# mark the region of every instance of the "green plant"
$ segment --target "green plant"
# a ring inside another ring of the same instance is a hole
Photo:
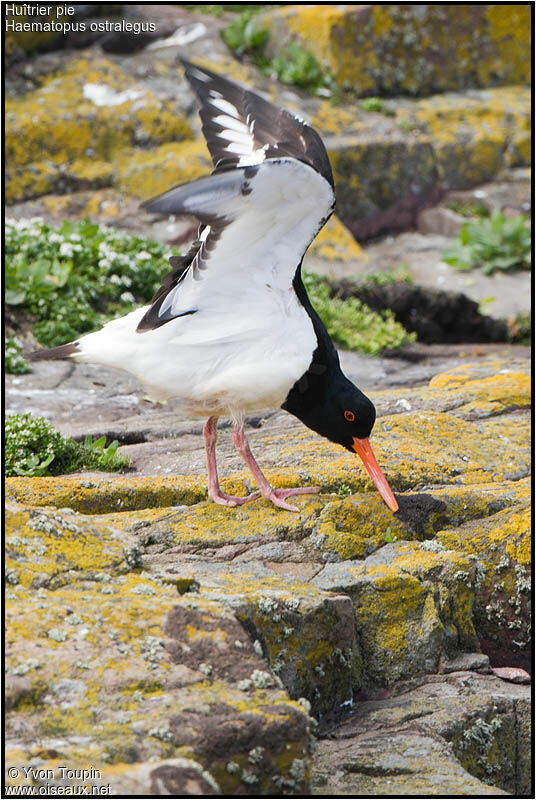
[[[367,113],[372,112],[377,112],[392,117],[396,116],[396,112],[393,108],[386,106],[383,100],[378,97],[370,97],[362,100],[359,104],[360,108]]]
[[[462,200],[454,200],[446,204],[447,208],[460,215],[466,217],[489,217],[489,209],[485,204],[478,200],[469,198],[469,199],[461,201]]]
[[[347,497],[353,494],[353,489],[349,486],[348,485],[343,483],[344,484],[340,484],[339,489],[338,487],[337,493],[339,497]]]
[[[25,374],[31,372],[29,364],[22,356],[22,344],[14,337],[5,339],[5,347],[4,362],[6,374]]]
[[[418,130],[419,126],[417,122],[413,120],[409,119],[403,119],[398,122],[399,129],[406,133],[410,133]]]
[[[267,8],[267,4],[256,3],[250,4],[241,3],[237,4],[228,3],[222,4],[204,4],[185,4],[184,7],[188,10],[197,13],[210,15],[220,17],[227,13],[242,13],[247,12],[250,14],[256,14]]]
[[[407,263],[403,263],[394,270],[380,272],[370,273],[361,277],[356,284],[360,287],[385,286],[400,283],[414,284],[414,279]]]
[[[36,476],[55,475],[78,471],[84,469],[114,471],[122,470],[130,466],[131,460],[117,452],[118,443],[114,441],[106,448],[104,437],[92,443],[90,436],[83,445],[65,437],[51,426],[43,417],[33,417],[30,413],[7,416],[5,427],[5,476]]]
[[[386,530],[383,538],[386,543],[391,543],[397,541],[397,536],[392,534],[392,530],[389,526]]]
[[[507,320],[508,336],[509,340],[518,344],[531,345],[531,340],[532,322],[530,313],[520,313]]]
[[[252,11],[248,10],[244,12],[226,28],[223,30],[221,35],[228,47],[235,51],[238,56],[246,54],[253,54],[262,49],[269,39],[269,31],[259,26]]]
[[[286,84],[299,86],[317,94],[331,94],[334,83],[330,73],[322,69],[313,54],[295,42],[291,42],[277,53],[271,60],[266,56],[264,51],[270,36],[269,31],[261,26],[255,18],[255,12],[246,7],[246,10],[226,28],[221,33],[223,40],[239,57],[249,55],[257,66],[266,74],[277,79]]]
[[[393,349],[416,340],[416,335],[408,332],[395,319],[391,311],[374,312],[355,297],[344,300],[331,296],[331,290],[328,281],[311,273],[304,273],[303,280],[313,305],[322,319],[335,343],[349,350],[355,350],[376,356],[387,349]]]
[[[442,256],[444,261],[457,269],[464,271],[479,268],[486,274],[491,274],[496,271],[507,271],[525,269],[530,269],[531,241],[531,232],[527,225],[527,218],[523,216],[510,218],[496,210],[491,217],[464,224],[460,233],[460,237]]]
[[[313,54],[295,42],[291,42],[276,55],[265,69],[268,74],[274,74],[283,83],[297,86],[314,91],[319,91],[330,87],[333,82],[329,73],[322,68]]]
[[[159,285],[170,253],[163,245],[135,236],[96,225],[88,221],[64,224],[58,232],[40,220],[6,221],[6,268],[9,284],[19,308],[34,318],[34,334],[46,347],[62,344],[98,327],[111,317],[127,313],[138,303],[148,302]],[[389,312],[375,313],[355,298],[344,300],[332,297],[329,282],[315,275],[305,274],[304,279],[312,300],[335,341],[344,348],[375,354],[414,340]],[[59,262],[56,274],[69,264],[69,281],[48,281],[49,274],[40,266],[40,279],[29,286],[20,276],[30,274],[38,253],[51,270],[55,261]]]
[[[130,465],[130,460],[117,452],[120,443],[115,439],[106,447],[106,437],[103,436],[93,441],[91,435],[87,435],[84,440],[83,447],[91,456],[87,457],[89,462],[95,463],[97,469],[105,471],[114,471]]]
[[[76,222],[67,221],[57,230],[37,218],[26,220],[6,220],[5,241],[6,271],[6,303],[24,310],[34,319],[34,335],[45,346],[55,346],[75,339],[81,334],[96,329],[111,317],[120,315],[151,299],[167,266],[166,259],[179,251],[147,239],[97,225],[88,220]]]

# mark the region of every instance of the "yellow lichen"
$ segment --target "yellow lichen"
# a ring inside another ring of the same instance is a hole
[[[308,255],[315,256],[332,261],[347,262],[358,260],[365,260],[368,258],[358,243],[347,228],[336,216],[332,216],[321,230],[311,245],[308,251]]]

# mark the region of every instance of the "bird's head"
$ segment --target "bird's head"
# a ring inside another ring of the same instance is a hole
[[[369,441],[376,417],[376,409],[371,400],[340,372],[336,378],[330,381],[326,390],[322,394],[320,402],[300,412],[293,411],[309,427],[330,440],[359,455],[367,471],[388,507],[394,512],[398,510],[398,504],[377,462]]]

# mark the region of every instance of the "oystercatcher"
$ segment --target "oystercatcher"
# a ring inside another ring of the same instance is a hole
[[[265,478],[250,449],[244,430],[245,413],[278,405],[301,420],[308,428],[358,454],[388,507],[395,512],[399,507],[376,461],[368,439],[376,419],[372,402],[342,373],[336,349],[305,291],[300,268],[306,250],[332,213],[335,203],[333,174],[321,137],[306,122],[237,84],[199,66],[183,61],[186,76],[200,103],[201,126],[215,167],[211,175],[179,186],[144,204],[149,212],[194,215],[199,221],[198,237],[184,257],[169,259],[173,270],[166,275],[150,306],[142,307],[69,344],[34,353],[32,358],[65,358],[123,369],[135,375],[154,399],[182,398],[187,413],[209,417],[204,428],[208,475],[208,495],[215,503],[235,507],[262,496],[287,511],[298,510],[286,498],[319,491],[318,487],[274,489]],[[220,415],[230,415],[234,422],[233,441],[255,479],[258,490],[244,497],[229,496],[220,490],[216,461],[217,420]]]

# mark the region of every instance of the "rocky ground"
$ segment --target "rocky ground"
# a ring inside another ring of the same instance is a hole
[[[65,434],[115,437],[134,465],[124,476],[91,473],[55,478],[7,479],[7,765],[52,769],[55,783],[63,783],[57,767],[99,767],[98,782],[120,795],[530,795],[530,380],[528,346],[480,343],[416,345],[378,359],[342,352],[342,368],[375,402],[379,414],[372,438],[375,451],[400,504],[397,515],[388,511],[355,457],[313,434],[281,410],[265,409],[246,420],[251,446],[274,486],[319,485],[322,493],[297,499],[298,514],[283,513],[262,501],[231,510],[207,503],[202,420],[183,418],[176,404],[154,405],[127,374],[60,362],[37,362],[29,375],[7,376],[6,410],[43,415]],[[86,216],[164,241],[188,239],[192,220],[161,220],[139,212],[139,200],[208,170],[193,102],[175,62],[178,51],[259,88],[314,122],[327,141],[338,184],[339,214],[308,254],[307,267],[340,280],[405,267],[419,286],[463,292],[500,320],[530,309],[529,274],[459,273],[440,259],[465,220],[446,206],[469,197],[509,213],[527,212],[530,201],[530,114],[521,61],[502,48],[503,31],[487,5],[474,14],[482,45],[478,76],[464,86],[451,53],[439,77],[428,68],[426,96],[412,99],[411,64],[389,78],[396,90],[386,92],[389,113],[365,112],[358,101],[341,108],[270,81],[250,65],[233,60],[218,35],[228,20],[192,14],[180,6],[132,6],[129,13],[150,15],[173,41],[152,40],[151,48],[122,54],[114,43],[83,41],[84,49],[55,51],[13,62],[7,76],[8,214],[15,216],[41,215],[53,222]],[[320,21],[309,7],[282,9],[268,21],[319,47],[341,83],[355,78],[340,27],[375,25],[379,46],[366,63],[382,62],[390,28],[377,6],[369,19],[337,5]],[[238,494],[252,490],[251,479],[232,445],[228,421],[221,420],[218,450],[223,489]],[[421,37],[438,22],[432,17],[403,20],[405,36]],[[109,105],[95,104],[87,85],[106,87]],[[486,52],[502,76],[490,81]],[[116,105],[117,94],[129,90],[131,97]]]
[[[103,386],[91,394],[87,376],[72,374],[54,388],[36,389],[36,375],[13,379],[27,382],[26,406],[39,412],[54,393],[53,420],[64,431],[120,434],[137,472],[123,477],[87,474],[62,478],[8,479],[8,760],[51,768],[62,759],[81,766],[88,760],[103,765],[103,781],[122,794],[153,793],[192,780],[201,793],[302,793],[311,780],[317,794],[377,794],[393,784],[397,793],[426,794],[436,782],[456,793],[524,793],[528,784],[528,687],[514,686],[492,675],[490,665],[506,667],[504,677],[525,680],[529,645],[529,381],[526,358],[504,360],[489,351],[471,365],[464,363],[425,382],[371,392],[380,413],[373,444],[401,506],[396,516],[388,511],[353,457],[311,433],[282,412],[270,412],[250,420],[250,439],[274,485],[319,484],[322,494],[299,500],[299,514],[283,513],[262,502],[227,511],[207,502],[200,421],[178,420],[171,410],[150,409],[124,384],[120,397],[110,375],[93,375]],[[219,452],[225,490],[240,493],[251,489],[250,478],[231,447],[230,432],[223,427]],[[321,736],[311,761],[311,711],[321,722]],[[356,710],[340,728],[335,719],[353,696]],[[51,380],[51,365],[43,365],[43,387]]]

